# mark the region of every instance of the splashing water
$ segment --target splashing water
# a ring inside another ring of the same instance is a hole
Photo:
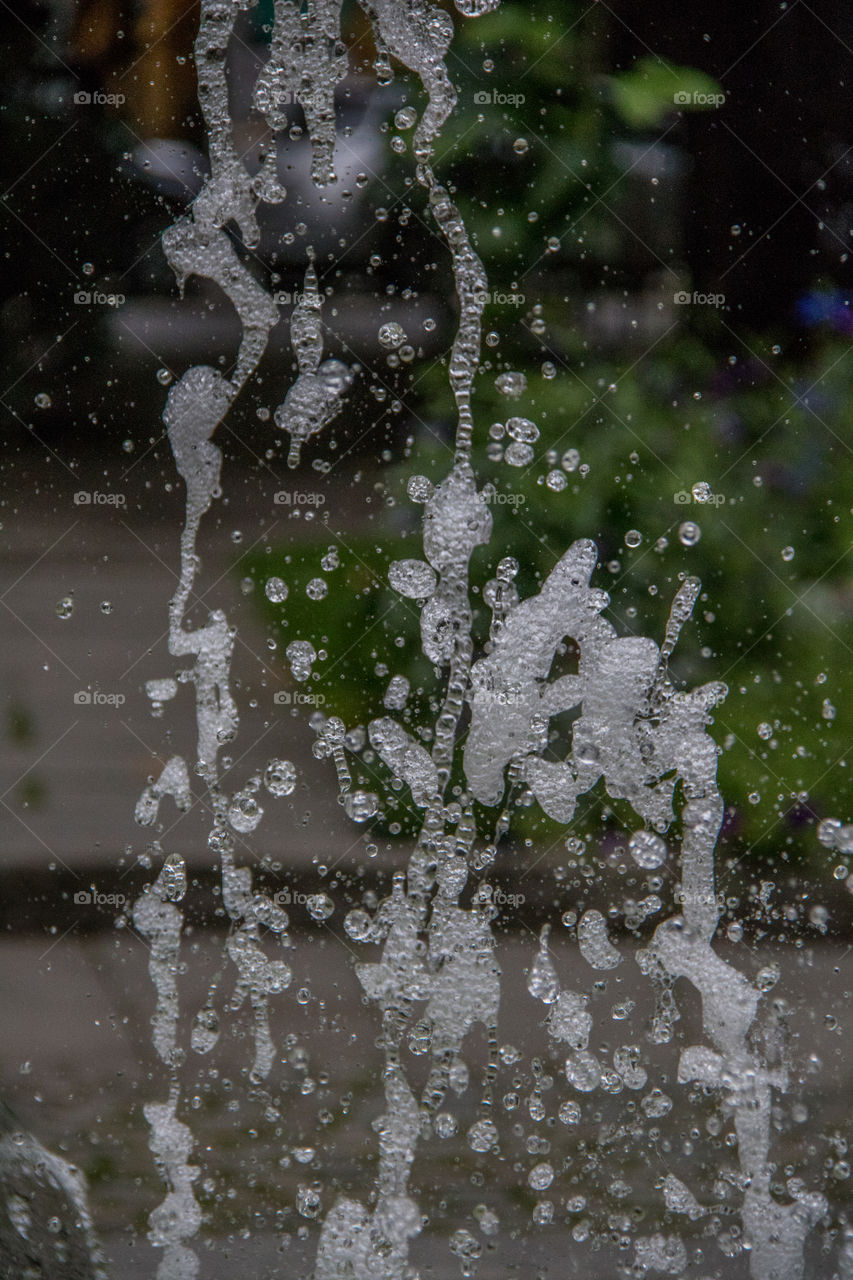
[[[592,583],[599,551],[587,538],[572,542],[534,595],[521,599],[514,581],[520,565],[504,553],[481,595],[491,613],[490,643],[476,656],[469,577],[473,553],[491,542],[492,517],[471,465],[474,378],[479,364],[486,276],[456,204],[433,170],[432,151],[457,99],[445,62],[454,33],[450,15],[427,0],[362,0],[373,31],[380,82],[387,79],[392,57],[421,82],[428,103],[420,117],[409,107],[398,113],[400,130],[414,127],[415,176],[451,259],[461,315],[447,366],[457,416],[453,467],[439,484],[411,476],[408,496],[423,507],[423,556],[390,564],[389,586],[419,608],[423,654],[443,675],[434,725],[404,725],[410,682],[394,675],[367,733],[381,779],[407,787],[421,823],[407,866],[375,908],[350,911],[343,926],[353,943],[380,948],[376,959],[357,958],[355,973],[381,1027],[383,1115],[377,1118],[378,1168],[372,1192],[360,1199],[342,1193],[322,1219],[314,1280],[407,1280],[411,1245],[424,1223],[409,1183],[419,1144],[457,1133],[445,1100],[470,1088],[466,1046],[475,1027],[487,1046],[475,1117],[463,1134],[470,1152],[494,1157],[502,1138],[494,1087],[500,1061],[515,1061],[498,1039],[501,981],[496,933],[498,893],[486,879],[522,794],[560,824],[572,824],[582,797],[598,786],[634,812],[629,852],[638,866],[677,874],[679,913],[659,923],[649,944],[633,956],[659,998],[650,1039],[667,1045],[678,1013],[671,988],[684,978],[701,1000],[702,1041],[680,1049],[676,1086],[699,1085],[734,1117],[743,1226],[753,1280],[795,1280],[802,1275],[804,1238],[826,1209],[823,1197],[800,1186],[783,1205],[772,1187],[772,1096],[786,1088],[785,1071],[760,1055],[761,989],[714,950],[719,915],[714,858],[724,807],[716,783],[717,749],[706,728],[727,691],[718,681],[681,693],[669,678],[668,663],[700,592],[698,579],[686,578],[675,596],[663,641],[620,635],[604,615],[610,598]],[[196,546],[202,520],[221,493],[222,453],[212,438],[265,351],[279,308],[237,254],[226,226],[236,226],[247,248],[258,244],[257,202],[279,203],[287,197],[275,175],[275,147],[253,180],[239,159],[229,115],[225,57],[240,13],[254,0],[202,0],[195,60],[210,152],[210,175],[188,213],[163,235],[164,248],[181,290],[192,275],[217,282],[240,317],[242,341],[230,377],[205,364],[189,369],[170,390],[162,417],[187,497],[178,586],[169,608],[169,652],[189,661],[197,714],[196,760],[172,756],[138,799],[136,821],[150,827],[166,797],[188,809],[191,773],[203,780],[212,817],[209,844],[219,861],[221,899],[230,927],[224,953],[233,968],[232,1012],[248,1001],[254,1019],[250,1078],[255,1085],[270,1075],[275,1059],[269,1000],[290,986],[286,913],[235,860],[235,833],[250,834],[263,818],[260,775],[230,795],[223,785],[220,753],[240,729],[230,672],[236,634],[221,609],[191,627],[187,614],[199,563]],[[151,1025],[167,1098],[144,1106],[151,1152],[169,1190],[149,1219],[149,1240],[163,1251],[159,1280],[190,1280],[200,1272],[192,1244],[201,1222],[192,1131],[179,1116],[182,1104],[179,990],[187,874],[182,856],[171,853],[133,907],[133,923],[148,945],[156,1003]],[[337,0],[275,0],[270,56],[257,77],[253,102],[274,134],[288,125],[282,102],[298,99],[306,116],[316,186],[335,181],[335,89],[348,71]],[[564,1057],[564,1080],[580,1096],[648,1089],[649,1067],[636,1044],[599,1046],[589,994],[564,988],[565,946],[556,947],[546,924],[526,974],[528,995],[545,1007],[548,1043]],[[297,375],[273,418],[289,437],[288,468],[300,466],[302,446],[337,416],[355,373],[340,360],[323,358],[322,294],[313,251],[307,249],[302,291],[288,321]],[[344,812],[358,825],[379,812],[382,795],[352,787],[345,722],[333,715],[315,722],[315,756],[331,762]],[[629,968],[601,912],[587,905],[577,921],[578,974]],[[633,1274],[686,1274],[689,1259],[681,1238],[653,1230],[633,1240]],[[216,978],[193,1022],[189,1046],[200,1055],[214,1050],[224,1015]],[[698,1222],[710,1212],[686,1183],[670,1172],[660,1184],[660,1210]],[[507,462],[526,466],[540,431],[528,418],[510,417]],[[262,779],[272,797],[292,794],[298,774],[289,760],[274,759]],[[285,650],[293,680],[308,681],[319,651],[301,638]],[[567,711],[574,715],[571,745],[561,760],[549,748],[549,724]],[[529,1190],[549,1193],[560,1174],[553,1159],[537,1161],[524,1177]],[[481,1244],[460,1228],[449,1245],[471,1276]],[[646,1118],[664,1118],[672,1105],[668,1093],[651,1087],[639,1104]],[[568,640],[578,649],[577,672],[552,678],[555,657]],[[296,1205],[304,1219],[323,1215],[322,1197],[303,1184]],[[524,374],[506,371],[496,383],[508,401],[524,394]],[[328,921],[336,907],[329,895],[315,894],[306,905],[315,922]],[[377,325],[381,345],[395,351],[407,338],[402,325]],[[460,14],[472,18],[496,8],[500,0],[455,0]],[[420,1086],[402,1053],[406,1039],[428,1063]],[[556,1111],[562,1125],[577,1125],[583,1107],[570,1097]],[[543,1227],[553,1220],[553,1202],[538,1200],[531,1220]],[[272,602],[285,602],[288,584],[270,577],[264,590]],[[493,1211],[481,1205],[480,1226],[486,1236],[497,1231]],[[686,547],[699,540],[698,526],[683,524],[679,536]],[[546,1115],[542,1089],[528,1100],[532,1117]],[[557,478],[578,467],[578,454],[569,450]],[[461,755],[466,787],[449,787]],[[653,916],[662,904],[650,897],[635,910]],[[841,847],[834,827],[823,841]],[[576,1229],[578,1247],[591,1233]]]

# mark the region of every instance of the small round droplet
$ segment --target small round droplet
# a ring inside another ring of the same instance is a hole
[[[372,921],[370,916],[364,909],[356,908],[348,913],[344,920],[344,928],[347,934],[355,941],[368,941],[372,931]]]
[[[561,461],[561,466],[563,470],[570,473],[576,470],[580,462],[580,456],[578,451],[572,448],[567,450],[563,455]]]
[[[700,481],[693,484],[691,491],[693,497],[696,502],[703,504],[707,503],[712,496],[711,486],[706,481]]]
[[[73,597],[69,595],[59,600],[56,606],[55,611],[58,617],[63,620],[72,616],[74,606]]]
[[[317,601],[325,598],[328,593],[328,585],[323,578],[317,577],[310,580],[306,586],[306,593],[311,600]]]
[[[507,420],[506,427],[508,435],[514,440],[527,443],[532,443],[538,440],[540,434],[538,426],[528,418],[520,417],[511,417]]]
[[[551,1184],[554,1178],[554,1170],[550,1163],[546,1162],[542,1162],[534,1167],[528,1174],[528,1184],[532,1189],[540,1191],[546,1190]]]
[[[366,822],[378,813],[379,805],[378,796],[374,793],[358,789],[346,794],[344,808],[348,817],[359,823]]]
[[[470,1127],[467,1137],[469,1147],[473,1150],[482,1153],[489,1151],[496,1143],[498,1139],[498,1132],[496,1126],[488,1120],[479,1120]]]
[[[156,375],[161,385],[167,386],[172,382],[173,376],[170,370],[166,368],[159,368]]]
[[[533,461],[535,455],[532,445],[516,441],[512,441],[506,448],[504,452],[504,459],[509,465],[520,468],[527,465]]]
[[[772,737],[773,731],[773,726],[767,722],[761,722],[757,727],[757,735],[763,740],[768,740]]]
[[[325,893],[308,895],[306,902],[306,906],[309,913],[315,920],[322,921],[330,917],[334,912],[335,908],[333,900]]]
[[[513,143],[513,149],[516,154],[523,155],[527,153],[529,149],[529,143],[527,139],[519,136]]]
[[[274,603],[280,603],[287,599],[288,593],[288,587],[282,578],[275,576],[268,579],[265,584],[265,594],[270,601]]]
[[[407,482],[407,494],[412,501],[418,503],[426,503],[430,498],[434,491],[434,487],[431,481],[426,477],[422,475],[412,475]]]
[[[790,545],[783,548],[781,552],[781,558],[786,562],[790,562],[795,557],[795,549]]]
[[[38,408],[46,409],[52,406],[52,397],[48,394],[43,392],[37,394],[34,398],[35,403]]]
[[[632,834],[629,843],[629,851],[635,862],[641,867],[648,869],[660,866],[665,859],[667,851],[666,845],[661,837],[652,832],[644,830],[640,830]]]
[[[568,484],[568,481],[564,472],[556,469],[549,472],[545,482],[547,487],[553,491],[558,492],[564,491]]]
[[[94,272],[95,268],[93,263],[89,262],[85,262],[81,265],[81,269],[84,275],[91,276]]]
[[[641,532],[635,529],[630,529],[625,534],[624,539],[625,545],[631,548],[636,548],[640,546],[642,541],[642,536]]]
[[[105,600],[100,603],[100,611],[107,616],[113,612],[113,606],[112,602]]]
[[[281,759],[273,759],[268,763],[264,776],[264,785],[272,796],[279,798],[292,794],[295,788],[297,776],[296,768],[289,760]]]
[[[527,388],[527,378],[522,372],[510,371],[499,375],[495,380],[495,387],[501,394],[511,398],[519,398]]]
[[[406,340],[406,334],[401,325],[395,322],[390,322],[382,325],[379,330],[378,337],[381,345],[387,349],[392,350],[401,346]]]
[[[695,546],[699,541],[701,537],[701,530],[698,524],[692,521],[685,521],[679,527],[678,533],[679,539],[684,546],[689,547]]]
[[[397,111],[394,117],[394,124],[397,129],[402,130],[407,130],[413,127],[417,120],[417,112],[412,106],[406,106]]]

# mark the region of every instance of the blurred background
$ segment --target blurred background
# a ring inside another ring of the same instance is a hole
[[[850,922],[849,860],[817,840],[820,820],[850,817],[853,726],[851,543],[851,236],[853,232],[853,14],[837,0],[684,8],[669,1],[503,4],[496,13],[458,25],[448,66],[460,99],[437,148],[436,169],[457,200],[490,277],[477,396],[477,473],[496,487],[493,542],[473,559],[482,584],[502,554],[518,558],[520,593],[530,594],[574,538],[593,537],[619,632],[662,637],[672,597],[686,573],[701,577],[704,593],[672,663],[679,682],[726,681],[731,692],[714,717],[726,814],[719,864],[734,944],[787,936],[841,946]],[[58,996],[50,965],[80,965],[74,999],[86,1008],[86,945],[123,958],[95,963],[110,1008],[146,965],[139,943],[114,937],[115,909],[73,902],[79,890],[135,895],[146,881],[146,840],[132,821],[135,798],[172,751],[193,751],[191,697],[152,709],[144,681],[174,674],[164,638],[184,497],[159,420],[168,385],[195,361],[232,365],[240,325],[215,285],[192,279],[181,298],[160,246],[161,232],[188,208],[208,170],[191,53],[199,7],[179,0],[21,0],[1,12],[0,295],[4,676],[0,877],[11,970],[7,1014],[30,989],[34,1008]],[[241,633],[234,667],[243,723],[232,761],[235,788],[272,754],[296,761],[301,783],[247,841],[245,856],[270,885],[336,890],[342,905],[385,890],[414,827],[404,798],[390,795],[366,833],[346,824],[326,766],[312,758],[308,710],[273,697],[296,692],[283,652],[295,637],[322,651],[309,689],[355,729],[379,713],[392,674],[411,680],[416,714],[430,711],[432,671],[419,655],[417,617],[386,584],[389,561],[418,554],[420,509],[405,498],[409,474],[444,475],[454,426],[446,363],[457,320],[451,272],[416,183],[404,107],[423,108],[420,86],[400,67],[377,83],[370,26],[356,3],[343,6],[351,72],[338,91],[338,183],[319,192],[310,183],[310,145],[298,104],[277,146],[285,203],[262,208],[259,246],[235,246],[281,307],[263,363],[216,438],[225,455],[224,496],[202,527],[199,608],[225,607]],[[146,1055],[146,1018],[90,1027],[82,1013],[60,1054],[52,1019],[19,1020],[8,1054],[6,1088],[33,1125],[33,1092],[41,1094],[55,1136],[74,1128],[94,1150],[81,1163],[119,1219],[126,1211],[121,1154],[131,1113],[150,1202],[144,1123],[114,1079],[108,1089],[97,1066],[123,1045],[119,1076]],[[317,254],[327,349],[358,373],[343,413],[304,450],[298,484],[313,500],[281,509],[274,494],[295,483],[273,416],[295,374],[287,324],[311,246]],[[602,903],[623,883],[627,811],[596,792],[572,833],[590,849],[586,858],[535,808],[520,817],[512,857],[497,869],[508,892],[523,864],[531,930],[559,892],[594,896],[589,866],[599,866]],[[229,55],[235,137],[248,172],[258,171],[272,137],[250,98],[267,51],[273,6],[265,0],[242,18]],[[203,804],[155,834],[185,855],[196,877],[198,925],[218,926]],[[540,429],[530,459],[507,447],[506,418],[528,416]],[[405,339],[389,352],[378,329],[395,322]],[[314,939],[317,924],[294,908],[294,927]],[[287,582],[287,601],[268,599],[271,575]],[[376,786],[369,762],[353,761],[360,782]],[[112,695],[101,704],[75,701],[78,693]],[[489,632],[485,608],[474,621],[480,640]],[[511,396],[495,380],[520,373]],[[68,1078],[80,1112],[69,1121]],[[305,592],[320,575],[328,593]]]

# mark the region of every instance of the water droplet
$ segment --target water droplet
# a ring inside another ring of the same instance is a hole
[[[110,601],[106,600],[101,602],[99,607],[102,614],[107,616],[111,614],[113,610],[113,605]]]
[[[533,447],[529,444],[516,441],[512,441],[506,448],[504,452],[504,460],[511,466],[520,468],[527,465],[533,461],[535,454]]]
[[[488,1120],[481,1120],[474,1123],[468,1131],[467,1138],[469,1147],[476,1152],[484,1153],[488,1151],[498,1142],[498,1132],[496,1126]]]
[[[417,120],[417,112],[412,106],[407,106],[398,110],[394,117],[394,123],[396,128],[402,130],[407,130],[413,127]]]
[[[570,473],[576,470],[580,462],[580,456],[577,450],[572,448],[567,450],[563,455],[561,461],[561,466],[565,471]]]
[[[407,482],[407,493],[410,499],[414,502],[423,504],[429,500],[434,491],[434,487],[431,481],[427,477],[420,475],[412,475]]]
[[[695,546],[699,541],[701,537],[701,530],[698,524],[692,521],[685,521],[679,527],[678,533],[679,539],[684,546],[689,547]]]
[[[540,434],[538,426],[529,419],[522,417],[511,417],[507,420],[506,427],[507,433],[513,440],[528,443],[532,443],[538,440]]]
[[[519,398],[527,388],[527,378],[522,372],[512,371],[499,375],[495,380],[495,387],[501,394],[511,398]]]
[[[546,1162],[542,1162],[529,1171],[527,1182],[532,1189],[539,1191],[545,1190],[552,1184],[554,1177],[554,1170],[550,1163]]]
[[[703,504],[707,503],[712,496],[711,486],[706,481],[700,481],[693,484],[691,491],[693,497],[696,502]]]
[[[347,794],[344,803],[345,812],[353,820],[359,823],[366,822],[378,813],[379,805],[378,795],[358,789]]]
[[[772,736],[773,732],[773,728],[771,724],[767,722],[761,722],[757,727],[758,736],[764,740],[769,740]]]
[[[513,149],[516,154],[522,155],[526,154],[529,149],[529,142],[524,137],[518,137],[513,143]]]
[[[294,791],[297,778],[297,772],[295,766],[287,759],[273,759],[268,764],[264,774],[264,785],[271,795],[278,798],[288,796]]]
[[[558,492],[565,490],[568,484],[568,481],[564,472],[556,469],[549,472],[546,478],[546,486],[553,491]]]
[[[305,589],[308,596],[311,600],[317,601],[325,598],[328,592],[328,585],[324,579],[319,577],[315,577],[308,582]]]
[[[407,335],[400,324],[394,322],[390,322],[382,325],[379,330],[378,337],[381,345],[387,349],[395,349],[401,346],[406,340]]]
[[[282,578],[275,576],[269,578],[265,584],[265,594],[270,601],[274,603],[280,603],[286,600],[288,593],[288,587]]]
[[[629,843],[629,851],[635,862],[641,867],[649,869],[659,866],[664,862],[667,852],[667,846],[661,837],[652,832],[644,830],[639,830],[632,834]]]
[[[325,893],[308,895],[306,899],[306,907],[312,918],[318,921],[322,921],[330,917],[334,912],[335,908],[333,900]]]
[[[35,403],[38,408],[45,409],[51,407],[52,403],[52,397],[48,394],[43,392],[37,394],[34,398]]]
[[[55,608],[56,615],[63,620],[71,617],[73,612],[74,604],[72,595],[68,595],[59,600]]]
[[[166,368],[159,368],[156,375],[158,380],[162,385],[167,386],[172,382],[173,376],[170,370]]]
[[[790,562],[795,557],[795,549],[791,546],[785,546],[781,552],[781,557],[783,561]]]
[[[640,546],[642,541],[642,534],[637,529],[631,529],[626,532],[624,538],[625,544],[630,548],[636,548]]]
[[[82,273],[90,277],[94,272],[95,268],[93,263],[89,262],[84,262],[81,267]]]

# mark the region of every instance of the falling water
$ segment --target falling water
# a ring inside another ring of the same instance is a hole
[[[519,598],[516,562],[505,547],[493,548],[489,493],[478,485],[471,457],[486,275],[457,208],[433,167],[434,146],[457,100],[446,62],[454,32],[450,15],[427,0],[361,0],[372,25],[381,81],[394,60],[418,77],[427,100],[414,135],[415,176],[451,260],[461,314],[448,365],[457,418],[453,467],[438,485],[413,475],[408,496],[423,507],[423,558],[393,562],[389,585],[419,607],[422,651],[440,676],[438,715],[422,736],[400,722],[410,689],[405,677],[393,677],[367,733],[388,778],[402,781],[420,815],[419,834],[388,898],[347,916],[346,933],[360,949],[354,972],[377,1015],[385,1112],[376,1121],[378,1164],[374,1187],[359,1198],[342,1194],[324,1216],[314,1280],[406,1280],[423,1217],[409,1182],[421,1146],[448,1129],[447,1094],[474,1090],[478,1108],[465,1137],[470,1150],[498,1162],[504,1119],[496,1098],[502,982],[494,923],[500,910],[489,876],[521,798],[568,827],[582,797],[599,784],[636,814],[628,852],[641,868],[669,867],[678,880],[678,913],[659,922],[647,946],[631,955],[600,911],[588,907],[577,921],[577,950],[590,976],[636,963],[656,993],[650,1043],[668,1045],[679,1013],[673,987],[684,978],[701,1001],[702,1038],[681,1049],[672,1094],[698,1084],[734,1122],[743,1241],[754,1280],[795,1280],[802,1275],[805,1236],[826,1210],[822,1195],[801,1185],[783,1204],[772,1189],[772,1102],[788,1085],[783,1055],[769,1059],[765,991],[714,949],[720,911],[714,859],[724,808],[716,781],[717,749],[708,729],[728,690],[719,681],[679,692],[667,665],[701,589],[688,577],[675,596],[663,641],[619,634],[605,616],[610,598],[594,582],[598,550],[587,538],[571,542],[534,595]],[[187,809],[193,774],[204,782],[212,817],[209,844],[218,859],[234,983],[224,1016],[248,1002],[255,1026],[250,1078],[264,1081],[276,1060],[270,1001],[291,983],[286,914],[236,861],[235,834],[250,834],[262,819],[258,777],[231,795],[223,786],[219,753],[239,732],[239,713],[230,683],[235,630],[219,608],[197,627],[186,616],[199,566],[197,544],[202,522],[226,484],[214,434],[263,356],[279,308],[237,254],[227,227],[233,224],[249,249],[258,242],[257,204],[287,200],[276,175],[274,146],[253,179],[238,156],[229,115],[226,57],[238,17],[254,0],[203,0],[195,51],[201,105],[209,138],[210,175],[188,213],[164,234],[163,245],[180,287],[193,275],[217,282],[243,324],[239,353],[229,377],[206,365],[190,368],[170,391],[163,418],[186,496],[179,583],[169,608],[169,651],[190,664],[198,727],[194,761],[174,755],[138,800],[137,821],[151,826],[165,797]],[[148,942],[154,988],[153,1043],[162,1067],[160,1094],[145,1106],[151,1151],[168,1191],[149,1217],[149,1239],[163,1251],[159,1280],[190,1280],[200,1272],[193,1242],[201,1220],[191,1126],[182,1118],[182,1020],[177,984],[188,879],[180,853],[160,850],[163,864],[134,907],[134,924]],[[598,1048],[588,992],[566,986],[566,947],[546,925],[530,944],[530,1026],[544,1004],[549,1043],[567,1081],[558,1119],[574,1125],[594,1091],[637,1093],[643,1116],[660,1119],[673,1103],[637,1044]],[[312,178],[321,189],[335,180],[335,89],[349,66],[340,33],[340,0],[276,0],[269,58],[257,78],[253,103],[275,134],[287,125],[280,103],[289,95],[303,106],[312,148]],[[302,292],[289,318],[297,375],[273,419],[289,438],[288,467],[298,468],[303,444],[338,416],[357,371],[324,355],[323,305],[314,253],[307,249]],[[348,816],[358,824],[376,812],[379,797],[352,787],[345,721],[331,712],[315,718],[316,746]],[[689,1256],[678,1233],[648,1222],[633,1235],[630,1275],[687,1274]],[[479,654],[473,641],[470,566],[475,549],[489,547],[498,563],[481,596],[491,611],[490,642]],[[660,1183],[659,1214],[697,1220],[713,1211],[686,1182],[669,1172]],[[208,1054],[220,1035],[216,983],[192,1018],[191,1049]],[[526,1175],[538,1198],[532,1224],[552,1221],[554,1164],[542,1159]],[[545,756],[551,719],[575,712],[571,748],[561,761]],[[318,653],[310,639],[290,642],[286,656],[295,680],[307,680]],[[470,1032],[479,1025],[489,1047],[481,1079],[470,1082],[465,1055]],[[449,1242],[466,1276],[475,1274],[480,1244],[465,1230]],[[288,760],[271,760],[265,784],[273,795],[292,792],[296,773]],[[403,1050],[407,1037],[429,1056],[426,1083],[418,1090]],[[552,679],[554,658],[568,640],[578,648],[577,672]],[[539,435],[535,424],[518,417],[512,436],[521,451]],[[499,0],[455,0],[465,19],[493,10]],[[635,906],[638,920],[661,913],[662,901],[654,893]],[[449,799],[450,776],[461,753],[466,788]],[[521,374],[504,374],[507,395],[521,389]],[[287,584],[271,579],[269,598],[283,601]],[[480,1228],[489,1236],[493,1214],[483,1208]]]

